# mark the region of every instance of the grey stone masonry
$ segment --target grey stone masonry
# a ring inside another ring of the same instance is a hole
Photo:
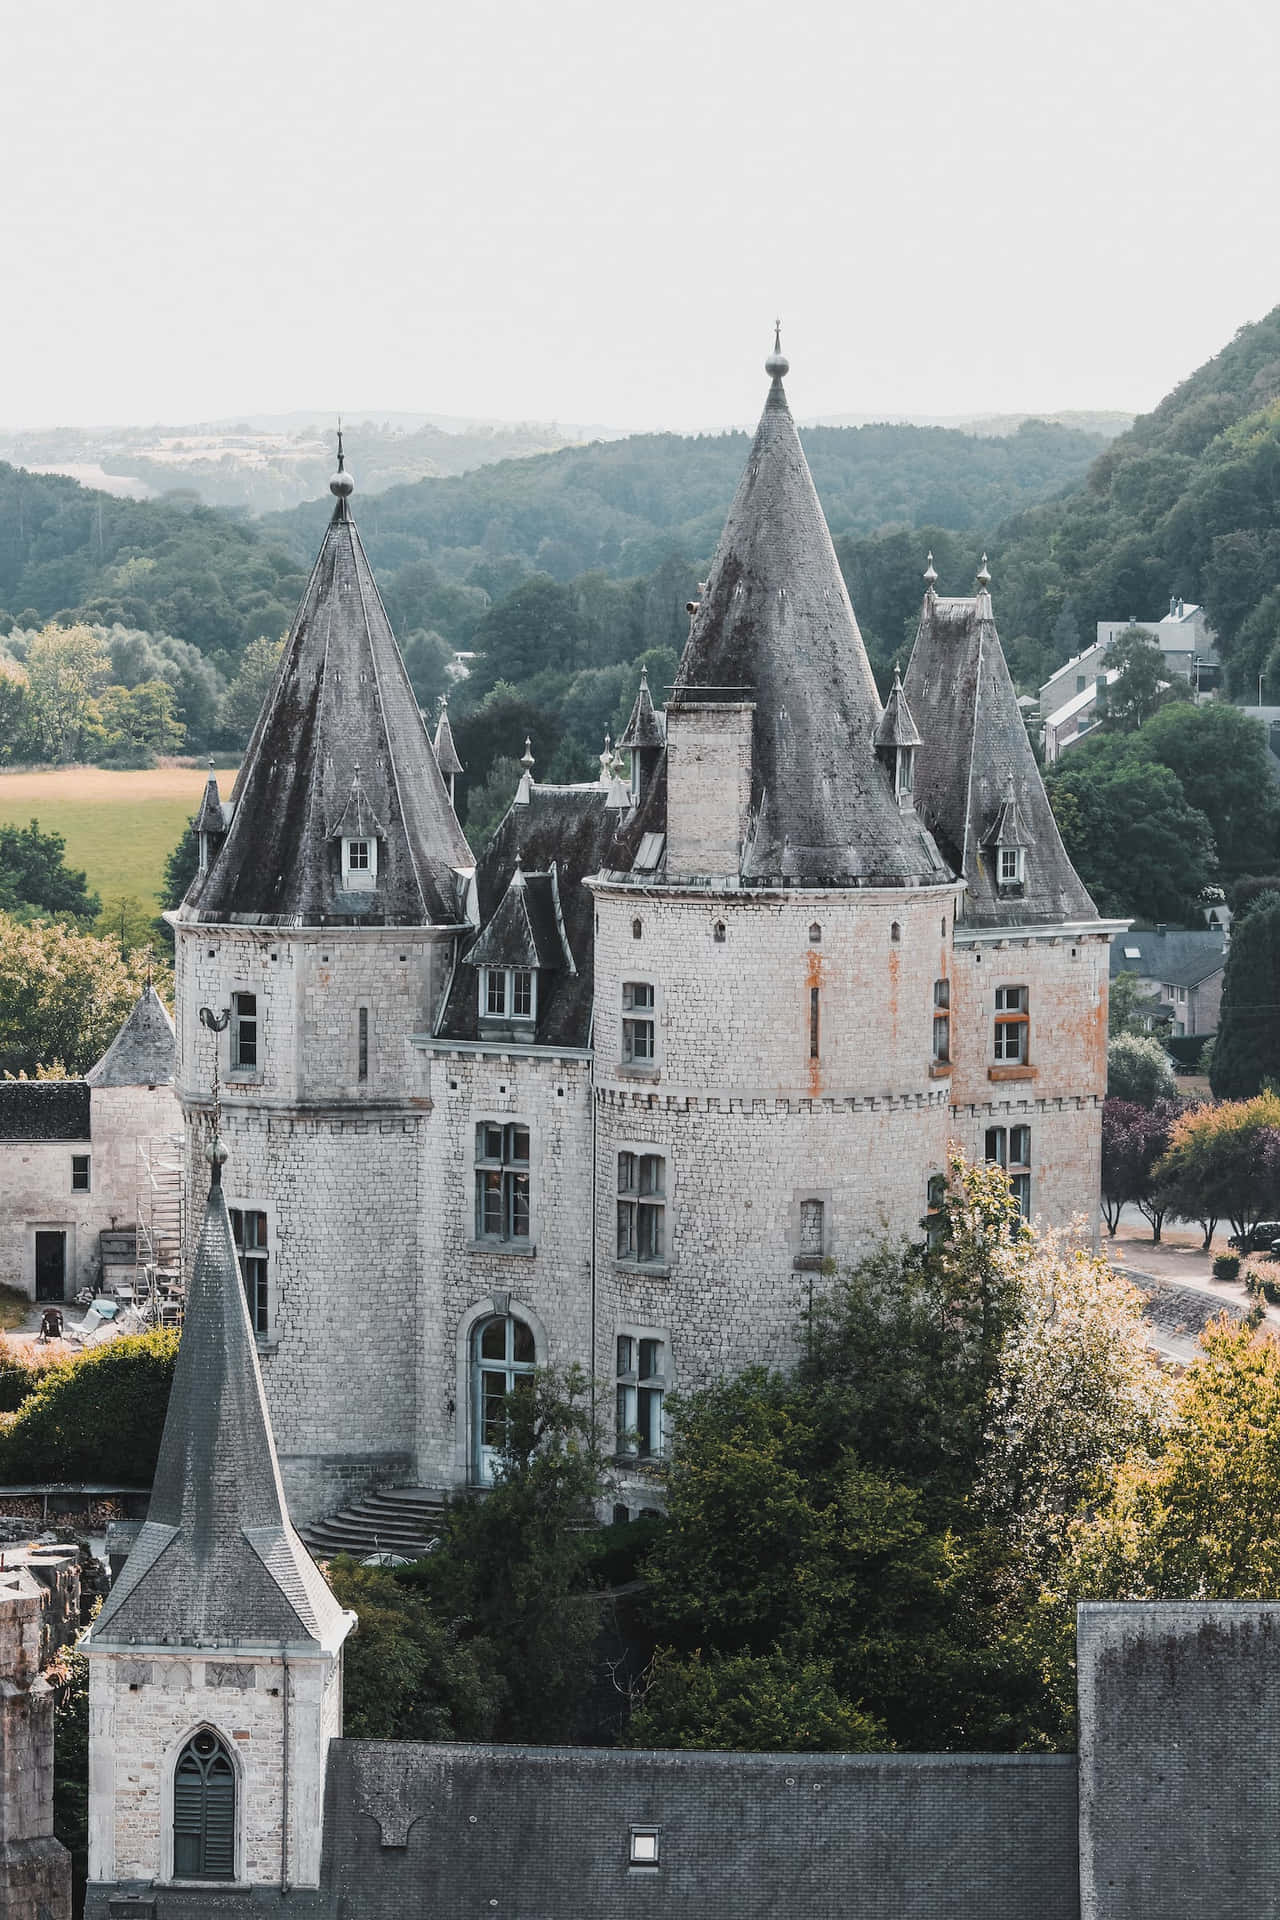
[[[78,1575],[72,1558],[68,1576],[60,1561],[39,1578],[22,1554],[0,1554],[0,1912],[6,1920],[71,1920],[71,1859],[63,1846],[53,1837],[53,1692],[42,1671],[51,1651],[50,1613],[67,1578],[71,1581],[78,1613]]]

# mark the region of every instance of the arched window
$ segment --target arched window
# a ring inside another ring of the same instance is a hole
[[[815,945],[820,944],[822,939],[822,931],[820,923],[814,922],[810,924],[809,933],[809,945]]]
[[[227,1748],[212,1730],[205,1728],[196,1733],[178,1756],[174,1778],[173,1825],[175,1879],[206,1880],[235,1878],[236,1779],[234,1766]]]
[[[492,1485],[508,1435],[508,1396],[531,1387],[536,1360],[534,1330],[515,1314],[493,1315],[480,1321],[472,1331],[472,1472],[476,1485]]]

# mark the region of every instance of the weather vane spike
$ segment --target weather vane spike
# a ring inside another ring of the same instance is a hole
[[[343,433],[341,416],[338,416],[337,425],[337,469],[339,473],[344,471]]]
[[[781,323],[780,317],[775,319],[775,332],[774,353],[781,353],[780,335]]]

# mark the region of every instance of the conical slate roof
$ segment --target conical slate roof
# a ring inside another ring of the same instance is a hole
[[[922,743],[908,706],[899,673],[895,667],[891,689],[876,736],[876,746],[886,749],[919,747]]]
[[[215,1160],[147,1519],[91,1633],[95,1645],[175,1643],[206,1647],[246,1644],[339,1644],[350,1623],[289,1522],[219,1166]]]
[[[340,471],[332,484],[338,500],[235,787],[233,821],[208,873],[193,881],[180,917],[208,922],[261,921],[311,925],[362,919],[396,926],[458,923],[456,869],[472,869],[475,863],[454,812],[348,504],[351,478]],[[358,896],[342,893],[341,856],[329,833],[347,805],[357,764],[369,807],[386,832],[379,845],[376,888]]]
[[[98,1087],[151,1086],[171,1083],[174,1078],[175,1054],[175,1029],[170,1015],[153,987],[149,985],[136,1003],[106,1052],[85,1076],[88,1085]]]
[[[648,684],[647,669],[642,668],[640,686],[625,731],[617,744],[620,751],[660,748],[665,745],[665,736],[653,704]]]
[[[193,823],[194,831],[220,835],[225,832],[226,823],[216,778],[211,771],[207,781],[200,808]]]
[[[883,714],[871,670],[782,384],[788,364],[776,349],[765,364],[773,383],[684,651],[668,716],[686,700],[754,701],[751,814],[742,864],[742,878],[764,882],[895,884],[936,883],[949,877],[920,822],[901,811],[873,747]]]
[[[1097,919],[1097,911],[1063,847],[1028,737],[995,625],[985,560],[973,597],[940,598],[929,583],[904,687],[927,744],[916,759],[914,803],[968,886],[961,918],[974,926],[1057,924]],[[1011,805],[1025,851],[1023,882],[1015,892],[998,888],[991,833]]]

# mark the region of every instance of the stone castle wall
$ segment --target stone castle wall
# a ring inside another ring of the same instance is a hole
[[[54,1694],[41,1670],[78,1621],[79,1579],[74,1550],[55,1555],[8,1554],[0,1571],[0,1913],[8,1920],[71,1920],[71,1857],[53,1835]]]

